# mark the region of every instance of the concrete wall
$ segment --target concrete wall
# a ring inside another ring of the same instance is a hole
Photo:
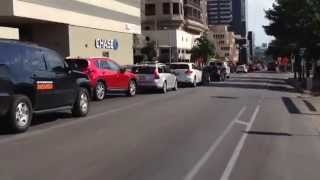
[[[150,37],[151,40],[156,41],[157,41],[159,47],[160,46],[169,46],[176,47],[182,49],[190,49],[193,47],[195,39],[201,36],[197,35],[194,35],[190,33],[184,31],[178,30],[160,30],[158,31],[143,31],[143,35],[147,37]]]
[[[116,61],[120,64],[133,64],[133,35],[131,34],[100,30],[81,27],[75,26],[69,26],[70,55],[71,57],[75,57],[79,56],[82,57],[93,57],[91,56],[101,57],[107,52],[109,53],[110,57]],[[111,49],[104,49],[96,48],[96,39],[111,40],[117,39],[119,43],[119,47],[117,50]]]
[[[0,8],[0,16],[5,16],[12,15],[13,13],[13,1],[11,0],[1,0],[0,5],[1,3]]]
[[[31,18],[37,20],[41,20],[72,25],[98,29],[140,34],[141,30],[140,3],[134,4],[128,0],[114,0],[102,1],[92,0],[88,1],[80,0],[10,0],[0,0],[7,2],[3,5],[14,3],[14,16],[20,17]],[[3,12],[3,16],[9,16],[13,14],[8,12]],[[3,9],[2,1],[0,10]]]
[[[18,40],[19,38],[19,30],[15,28],[0,27],[0,40],[1,38],[6,39],[13,39]]]

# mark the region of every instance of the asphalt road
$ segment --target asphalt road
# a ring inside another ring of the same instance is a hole
[[[0,180],[155,180],[291,180],[320,180],[320,143],[319,132],[315,125],[315,121],[320,121],[320,107],[316,107],[284,82],[289,74],[257,73],[234,75],[228,82],[215,83],[205,87],[180,89],[176,92],[169,92],[165,95],[157,93],[145,93],[132,98],[122,97],[108,97],[104,102],[92,102],[90,116],[76,120],[66,113],[53,114],[37,117],[31,129],[27,133],[16,135],[11,135],[1,131],[0,140]]]

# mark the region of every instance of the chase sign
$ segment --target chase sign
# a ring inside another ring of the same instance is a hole
[[[119,47],[119,43],[117,39],[109,40],[101,39],[99,38],[95,40],[95,47],[98,49],[110,49],[117,50]]]

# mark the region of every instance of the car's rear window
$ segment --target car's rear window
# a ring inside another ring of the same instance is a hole
[[[137,66],[139,67],[134,67],[132,68],[132,72],[136,74],[154,74],[155,70],[155,67],[149,66]]]
[[[189,69],[189,65],[187,64],[172,64],[171,63],[170,68],[174,70],[175,69]]]
[[[87,68],[88,66],[88,61],[85,59],[67,59],[66,61],[70,68],[74,70],[78,70],[81,71]]]

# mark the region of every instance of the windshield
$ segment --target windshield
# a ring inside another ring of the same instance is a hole
[[[172,70],[179,69],[189,69],[189,65],[187,64],[171,64],[170,67],[170,69],[174,69]]]
[[[66,61],[69,66],[72,70],[76,70],[81,71],[86,70],[84,69],[88,68],[88,61],[85,59],[66,59]]]
[[[136,74],[154,74],[155,72],[155,67],[149,66],[137,66],[139,67],[134,67],[132,68],[132,72]]]

